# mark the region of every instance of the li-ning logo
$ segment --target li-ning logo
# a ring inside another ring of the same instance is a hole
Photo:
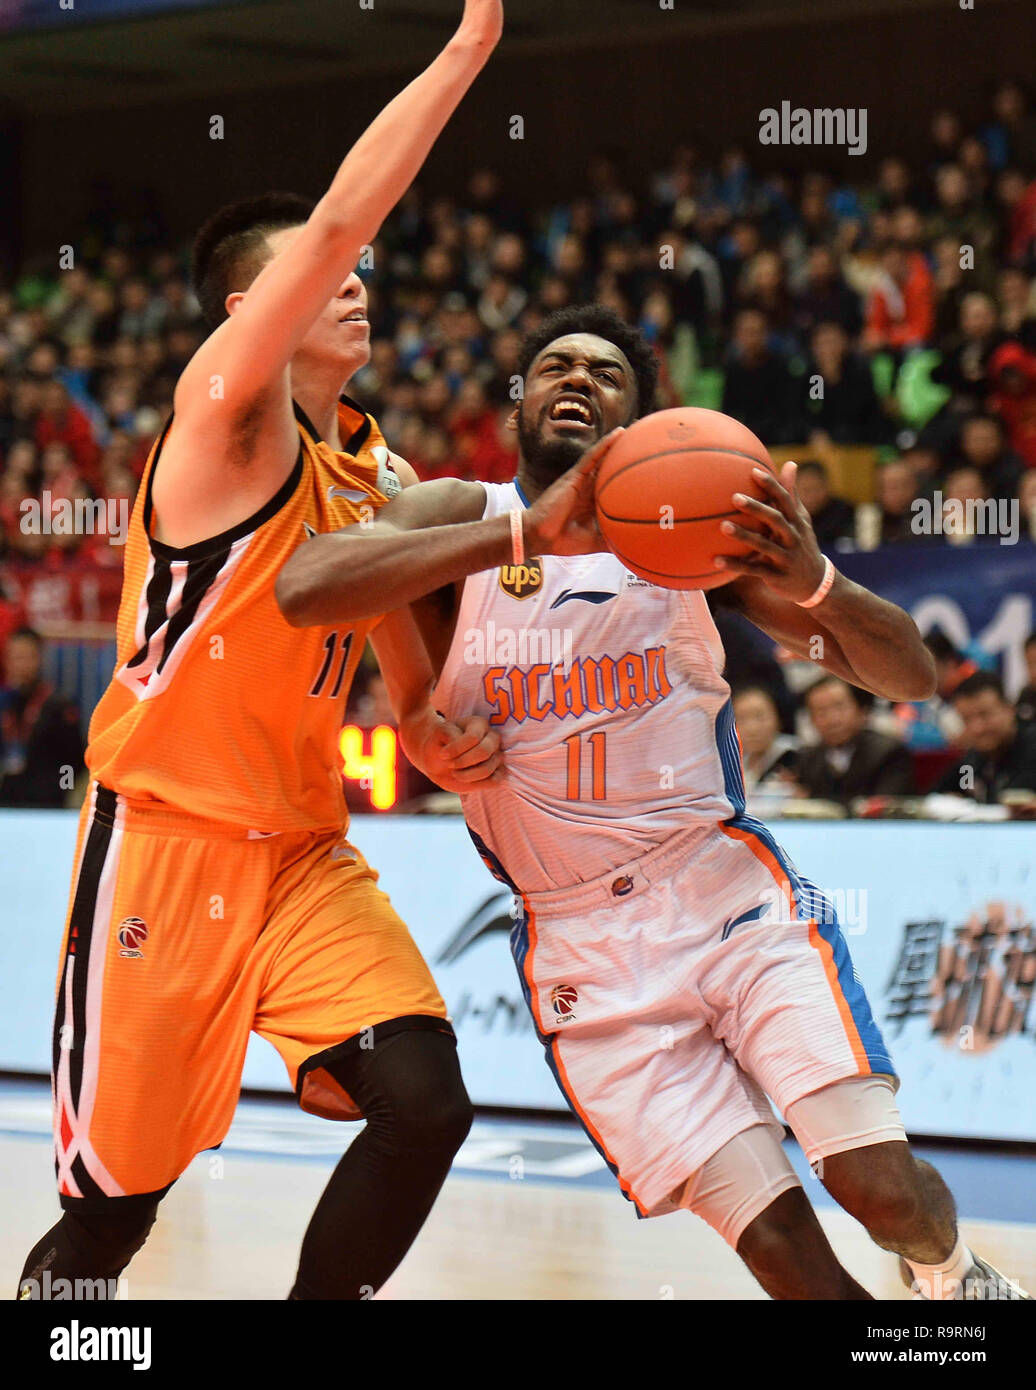
[[[140,948],[147,939],[149,934],[148,928],[145,922],[138,917],[132,916],[124,919],[118,929],[118,939],[120,946],[119,956],[127,958],[143,958],[143,952]]]
[[[531,558],[524,564],[504,564],[500,570],[499,583],[502,590],[511,597],[521,600],[531,596],[541,588],[543,571],[541,560]]]
[[[557,985],[552,988],[550,996],[551,1005],[558,1020],[562,1022],[568,1022],[576,1020],[573,1011],[578,1000],[578,993],[575,987],[568,985]]]

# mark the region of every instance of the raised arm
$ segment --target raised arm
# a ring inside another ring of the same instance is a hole
[[[909,701],[930,698],[936,685],[934,664],[912,619],[903,610],[838,574],[825,598],[812,609],[799,606],[816,591],[826,570],[808,515],[795,492],[795,464],[786,464],[779,481],[762,469],[754,472],[769,495],[767,504],[739,494],[734,499],[745,524],[723,523],[730,536],[752,545],[754,553],[743,559],[725,558],[723,568],[742,577],[716,592],[716,601],[741,611],[760,628],[797,655],[814,661],[859,687],[890,700]]]
[[[303,228],[279,254],[272,257],[247,289],[227,296],[228,317],[200,347],[180,378],[174,397],[176,421],[157,476],[155,498],[160,522],[172,516],[176,530],[185,531],[178,519],[181,498],[188,497],[189,529],[198,513],[209,514],[217,526],[228,526],[273,495],[290,473],[298,448],[292,412],[289,365],[303,339],[352,274],[362,248],[373,241],[387,215],[410,185],[439,134],[493,50],[502,29],[502,0],[466,0],[461,25],[439,56],[382,111],[350,151]],[[170,544],[191,543],[182,534]],[[235,493],[243,504],[235,509]]]
[[[446,123],[501,37],[502,0],[466,0],[462,22],[439,56],[382,111],[348,153],[298,239],[260,272],[236,311],[200,348],[181,378],[176,405],[210,408],[210,377],[216,372],[224,379],[225,400],[233,405],[257,398],[279,378],[311,325],[356,264],[362,249],[373,241],[387,215],[407,190]]]

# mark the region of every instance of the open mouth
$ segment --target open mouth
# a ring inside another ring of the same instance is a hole
[[[361,309],[358,309],[353,311],[348,315],[340,319],[340,323],[367,323],[367,317],[365,311]]]
[[[562,395],[553,403],[548,416],[550,422],[589,428],[594,424],[593,412],[585,400],[575,395]]]

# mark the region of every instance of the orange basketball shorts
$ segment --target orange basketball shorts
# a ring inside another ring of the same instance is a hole
[[[445,1006],[421,954],[362,855],[335,830],[266,836],[176,813],[129,805],[112,791],[94,783],[83,809],[58,981],[53,1046],[54,1130],[61,1205],[85,1211],[110,1209],[111,1198],[161,1194],[200,1151],[221,1144],[234,1113],[250,1030],[271,1042],[281,1055],[302,1108],[329,1118],[357,1118],[359,1110],[325,1066],[391,1032],[423,1027],[450,1033]]]

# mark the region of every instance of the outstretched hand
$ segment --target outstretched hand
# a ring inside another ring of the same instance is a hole
[[[468,35],[495,45],[501,36],[503,28],[503,7],[502,0],[465,0],[464,13],[458,33],[462,35]]]
[[[573,555],[608,551],[608,546],[598,527],[595,502],[596,476],[603,459],[625,430],[618,428],[602,438],[587,451],[578,463],[568,470],[537,498],[524,514],[526,553],[537,556],[546,554]]]
[[[715,556],[716,567],[730,574],[758,578],[776,592],[798,604],[815,593],[824,576],[825,567],[808,512],[798,497],[796,486],[797,464],[789,462],[782,467],[779,479],[765,468],[754,468],[753,475],[767,496],[766,503],[736,492],[732,501],[742,516],[741,522],[723,521],[720,528],[724,534],[751,547],[748,556]]]

